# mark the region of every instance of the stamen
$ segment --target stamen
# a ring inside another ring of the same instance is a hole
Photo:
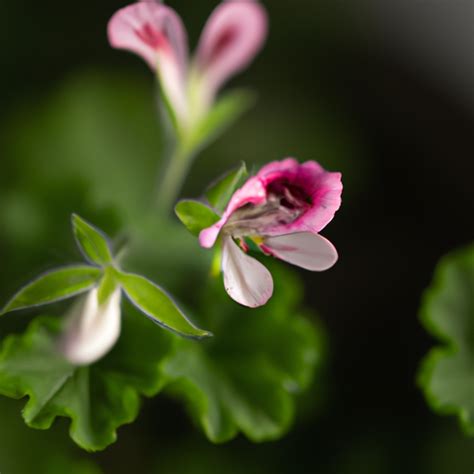
[[[239,238],[249,236],[261,235],[265,233],[265,230],[276,225],[284,225],[295,221],[302,213],[306,211],[307,205],[302,207],[297,199],[291,193],[286,196],[281,197],[271,194],[265,203],[261,205],[248,204],[235,211],[225,225],[222,230],[225,234],[231,235],[235,238]],[[287,205],[288,201],[292,205]]]

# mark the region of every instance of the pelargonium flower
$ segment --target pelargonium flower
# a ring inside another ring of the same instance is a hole
[[[108,37],[112,47],[128,50],[141,56],[158,75],[165,100],[174,113],[177,122],[184,128],[188,127],[205,114],[210,107],[219,88],[232,76],[246,67],[261,48],[266,37],[267,25],[266,13],[257,0],[228,0],[221,3],[214,11],[205,26],[194,57],[189,61],[186,31],[180,18],[174,10],[158,1],[149,0],[135,3],[121,9],[114,14],[108,25]]]
[[[265,304],[273,293],[273,281],[270,273],[259,261],[246,254],[248,250],[247,239],[257,245],[264,253],[311,271],[323,271],[333,266],[339,257],[333,244],[323,237],[319,233],[332,219],[340,206],[342,189],[341,174],[337,172],[326,172],[316,161],[310,161],[300,164],[292,157],[287,159],[270,163],[264,167],[233,194],[220,220],[213,225],[201,231],[199,237],[201,246],[208,248],[212,247],[220,235],[222,242],[222,258],[221,265],[226,290],[231,297],[240,304],[251,307],[256,307]],[[240,247],[236,244],[236,240],[240,243]]]

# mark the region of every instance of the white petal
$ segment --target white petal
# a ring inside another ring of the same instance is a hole
[[[113,346],[119,337],[121,324],[120,305],[120,288],[116,289],[105,303],[99,306],[98,301],[98,289],[94,288],[88,292],[86,296],[76,303],[67,317],[66,329],[60,341],[60,350],[69,361],[77,365],[86,365],[95,362],[107,353]]]
[[[264,305],[272,295],[273,291],[273,281],[270,272],[260,262],[244,253],[230,237],[224,237],[223,242],[222,269],[224,276],[224,285],[229,296],[237,302],[245,306],[252,307],[256,307]]]
[[[303,232],[266,238],[263,245],[264,250],[268,251],[276,257],[287,262],[305,269],[313,271],[320,271],[327,270],[335,264],[338,258],[337,252],[332,243],[320,235],[307,232]]]

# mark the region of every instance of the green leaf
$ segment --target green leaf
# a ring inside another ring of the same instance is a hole
[[[204,204],[198,201],[192,200],[182,200],[177,203],[175,210],[176,214],[181,221],[192,234],[198,236],[201,230],[211,226],[220,219],[219,217],[214,211]]]
[[[255,103],[255,96],[252,92],[244,90],[237,90],[226,94],[220,99],[194,129],[188,145],[190,149],[195,150],[203,148],[209,144],[222,134],[228,128]]]
[[[237,169],[231,171],[212,184],[205,194],[212,207],[220,213],[224,211],[227,204],[234,193],[245,181],[248,177],[248,172],[245,164],[243,161]]]
[[[112,267],[107,267],[104,272],[104,275],[101,280],[98,291],[98,299],[99,305],[104,304],[109,298],[118,286],[118,283],[115,269]]]
[[[164,380],[158,368],[160,362],[170,348],[171,338],[168,333],[156,330],[150,321],[134,314],[123,321],[123,332],[126,336],[121,338],[110,354],[93,366],[87,367],[75,367],[59,356],[56,347],[61,325],[59,320],[45,317],[33,321],[24,335],[9,336],[5,341],[0,352],[0,393],[13,398],[30,397],[22,413],[27,426],[39,429],[49,429],[56,417],[67,417],[71,419],[70,436],[81,447],[90,451],[102,450],[117,439],[116,431],[119,426],[134,421],[139,411],[140,395],[153,396],[162,388]]]
[[[443,341],[444,345],[433,349],[424,360],[419,370],[418,381],[431,408],[441,414],[456,415],[465,431],[469,436],[474,436],[474,244],[467,248],[444,257],[437,267],[432,285],[425,293],[421,309],[421,320],[426,329],[436,337]]]
[[[207,331],[200,329],[190,322],[167,294],[161,288],[142,276],[129,273],[119,272],[118,277],[119,281],[129,300],[141,311],[153,321],[163,327],[183,336],[197,339],[213,336]]]
[[[8,312],[55,302],[80,294],[95,285],[102,274],[102,270],[88,265],[77,265],[65,267],[50,271],[40,276],[25,286],[13,296],[3,309],[1,313],[2,315]]]
[[[175,350],[163,362],[162,369],[169,381],[168,390],[177,397],[184,400],[191,414],[212,442],[223,442],[229,440],[241,432],[254,442],[276,439],[284,435],[291,425],[295,411],[295,397],[309,386],[313,378],[315,369],[321,362],[323,350],[322,332],[301,311],[299,303],[301,295],[300,284],[283,270],[274,271],[276,288],[274,296],[266,306],[254,310],[242,307],[230,300],[224,292],[221,281],[212,283],[204,295],[201,310],[209,319],[208,323],[217,337],[198,345],[186,340],[175,340]]]
[[[109,246],[107,236],[99,230],[81,218],[77,215],[73,214],[72,218],[73,230],[78,246],[86,259],[93,263],[103,266],[113,262],[113,258]]]

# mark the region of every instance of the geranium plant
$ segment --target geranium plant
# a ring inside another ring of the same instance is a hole
[[[280,438],[292,425],[297,395],[309,387],[324,355],[324,332],[311,313],[302,306],[302,282],[277,260],[312,271],[326,271],[339,259],[335,246],[320,234],[341,205],[341,173],[327,171],[316,161],[299,162],[292,158],[270,162],[249,178],[245,164],[211,184],[201,201],[175,200],[193,158],[250,106],[251,94],[238,92],[218,98],[218,91],[230,77],[246,68],[262,48],[267,34],[267,16],[262,4],[253,0],[231,0],[222,2],[207,21],[194,57],[188,58],[185,28],[176,12],[159,1],[143,1],[124,7],[112,16],[108,26],[109,43],[115,48],[130,50],[143,58],[158,78],[165,115],[163,126],[173,152],[162,160],[166,164],[158,180],[156,205],[125,223],[130,240],[126,251],[116,249],[106,234],[77,215],[72,216],[74,237],[86,263],[66,266],[46,272],[21,288],[5,306],[2,315],[21,310],[36,312],[38,307],[55,302],[51,313],[34,319],[23,335],[8,335],[0,351],[0,393],[16,398],[30,397],[22,414],[28,426],[45,430],[60,416],[71,418],[70,437],[87,451],[103,449],[115,440],[117,427],[136,419],[141,395],[152,397],[161,392],[184,401],[188,411],[212,442],[225,442],[241,432],[254,442]],[[145,276],[123,270],[134,266],[142,253],[151,270],[165,279],[167,271],[184,284],[166,286],[166,291]],[[180,250],[190,257],[185,263],[170,250],[175,239],[181,242],[181,228],[172,223],[171,209],[175,205],[176,215],[199,240],[186,242]],[[139,243],[144,234],[164,255],[161,259]],[[62,300],[76,299],[69,309]],[[150,237],[149,228],[155,229],[157,238]]]

